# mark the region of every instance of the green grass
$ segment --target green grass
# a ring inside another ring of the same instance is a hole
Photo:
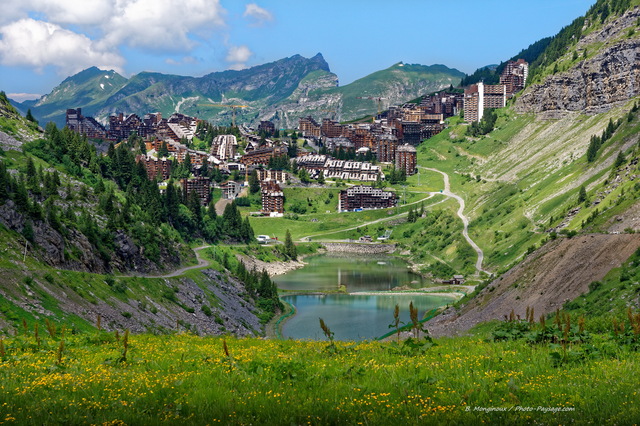
[[[304,424],[471,424],[582,423],[589,421],[598,424],[632,424],[640,415],[635,371],[640,370],[640,354],[610,344],[606,337],[596,336],[591,344],[600,349],[599,355],[558,365],[551,353],[557,350],[545,345],[530,345],[521,340],[492,343],[476,337],[436,340],[437,346],[420,353],[401,352],[395,344],[374,342],[328,344],[324,342],[287,341],[200,337],[187,334],[159,336],[130,335],[125,349],[124,334],[96,333],[50,337],[41,323],[38,345],[31,326],[28,333],[3,340],[4,354],[0,359],[0,400],[0,417],[4,422],[29,425],[57,423],[72,424]],[[573,344],[569,350],[582,350],[585,344]]]
[[[566,302],[563,306],[564,310],[574,315],[584,315],[587,319],[587,323],[591,329],[601,332],[611,329],[612,318],[616,318],[621,324],[625,320],[631,301],[637,298],[640,293],[640,250],[638,250],[619,268],[612,269],[601,281],[594,282],[589,285],[589,291],[574,300]]]

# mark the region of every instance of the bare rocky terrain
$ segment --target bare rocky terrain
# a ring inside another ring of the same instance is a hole
[[[611,269],[621,266],[640,246],[640,234],[592,234],[567,238],[561,238],[546,245],[530,255],[520,264],[492,282],[467,304],[458,310],[451,308],[427,323],[430,333],[435,336],[454,335],[463,333],[479,323],[492,320],[501,320],[513,310],[524,319],[527,307],[533,307],[536,317],[553,312],[566,302],[574,299],[587,291],[591,282],[601,280]]]
[[[120,330],[129,329],[133,332],[164,333],[174,331],[189,331],[199,334],[208,334],[219,335],[228,332],[236,336],[258,336],[263,334],[263,326],[256,315],[254,302],[247,293],[243,283],[230,276],[211,269],[204,269],[197,283],[191,278],[183,277],[162,280],[162,284],[167,287],[163,292],[169,299],[159,295],[130,298],[125,302],[115,294],[111,297],[93,300],[76,292],[72,286],[59,286],[58,281],[51,282],[39,277],[34,278],[29,287],[13,283],[10,271],[3,275],[5,281],[0,288],[0,297],[31,313],[37,320],[56,316],[46,307],[51,305],[51,299],[55,300],[59,309],[67,315],[76,315],[91,324],[96,324],[99,315],[102,328],[106,330]],[[0,329],[11,326],[0,316]],[[216,304],[209,303],[207,295],[215,296]]]

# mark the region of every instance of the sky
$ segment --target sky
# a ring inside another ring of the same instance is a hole
[[[35,98],[48,93],[67,77],[92,66],[115,71],[128,78],[142,71],[194,76],[230,69],[240,69],[274,61],[297,54],[309,58],[321,52],[342,86],[399,62],[428,65],[443,64],[469,74],[480,67],[508,59],[540,38],[554,35],[574,19],[584,14],[596,0],[460,0],[456,1],[430,0],[261,0],[254,2],[239,0],[0,0],[0,89],[17,102]]]

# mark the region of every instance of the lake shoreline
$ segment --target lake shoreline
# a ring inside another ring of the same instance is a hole
[[[376,284],[375,275],[363,281],[358,281],[352,286],[350,282],[346,281],[339,288],[325,285],[326,279],[335,280],[331,276],[321,279],[317,284],[307,281],[306,275],[300,275],[298,271],[292,284],[286,284],[281,289],[278,283],[280,300],[288,307],[268,325],[267,336],[271,338],[287,338],[284,334],[284,327],[291,319],[296,318],[302,321],[308,321],[307,314],[303,314],[304,319],[300,319],[300,310],[307,303],[300,300],[293,305],[289,296],[300,297],[307,301],[312,300],[304,296],[315,296],[315,300],[322,300],[326,295],[328,304],[332,304],[341,295],[356,297],[340,299],[345,303],[361,304],[363,299],[356,296],[380,298],[378,303],[389,304],[395,304],[394,298],[399,298],[408,304],[410,299],[415,297],[414,304],[422,305],[431,303],[430,298],[438,298],[445,305],[450,305],[465,296],[469,289],[462,286],[431,286],[430,282],[413,281],[414,274],[406,267],[399,267],[395,259],[406,265],[406,259],[387,253],[366,254],[352,253],[338,253],[329,251],[325,254],[332,258],[355,259],[358,265],[356,275],[361,280],[360,271],[364,274],[372,269],[376,271],[386,271],[388,267],[384,266],[389,261],[392,273],[399,274],[404,277],[399,282],[394,277],[391,286],[382,288],[378,285],[370,286],[364,283]],[[353,272],[343,266],[342,273],[343,278],[353,276]],[[317,268],[317,261],[309,260],[303,266],[312,265]],[[402,274],[410,274],[408,279]],[[363,258],[368,261],[361,264]],[[381,279],[386,279],[386,272]],[[298,281],[303,288],[298,288]],[[294,312],[288,306],[293,306]],[[292,337],[297,335],[289,333]]]

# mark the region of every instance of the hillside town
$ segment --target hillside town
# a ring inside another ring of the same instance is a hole
[[[285,129],[277,129],[272,121],[261,121],[256,129],[244,125],[227,129],[227,134],[222,134],[205,121],[175,112],[165,119],[160,112],[137,115],[111,114],[106,127],[92,117],[84,116],[80,108],[66,110],[66,124],[69,129],[93,139],[101,139],[116,145],[126,140],[138,139],[144,142],[136,161],[144,166],[149,178],[164,182],[177,175],[176,169],[187,170],[178,177],[184,196],[194,191],[203,205],[209,205],[213,188],[220,188],[223,200],[233,200],[246,194],[251,175],[257,180],[262,202],[261,215],[280,216],[284,214],[284,187],[294,185],[321,185],[328,181],[358,184],[341,191],[338,211],[345,211],[394,207],[398,197],[392,192],[382,190],[381,185],[385,178],[385,171],[401,181],[417,172],[416,145],[442,131],[448,118],[463,112],[465,123],[481,122],[485,109],[504,108],[508,99],[524,88],[528,74],[528,62],[520,60],[507,62],[497,85],[474,84],[462,91],[447,90],[423,97],[414,102],[392,107],[374,117],[371,122],[342,124],[329,118],[322,118],[320,122],[310,116],[300,118],[297,129],[288,134]]]

